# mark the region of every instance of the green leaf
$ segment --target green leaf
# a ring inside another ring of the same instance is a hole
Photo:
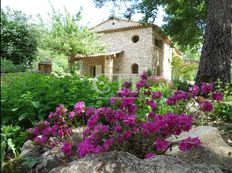
[[[18,119],[19,121],[23,121],[21,120],[25,119],[28,114],[27,113],[23,113]]]
[[[10,137],[7,141],[7,142],[9,149],[13,150],[12,151],[16,158],[16,149],[15,145]]]
[[[31,102],[34,108],[39,108],[39,102],[35,102],[33,101]]]
[[[30,168],[34,167],[37,163],[39,163],[41,159],[37,157],[27,157],[24,162],[24,166],[25,165]]]
[[[18,107],[16,108],[14,108],[10,111],[14,112],[18,110],[20,108]]]

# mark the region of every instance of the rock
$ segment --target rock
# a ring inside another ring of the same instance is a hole
[[[52,169],[64,163],[68,158],[68,162],[72,161],[73,159],[73,157],[66,158],[62,152],[61,151],[59,147],[55,147],[51,149],[44,148],[38,145],[34,145],[34,143],[30,140],[29,140],[25,142],[22,148],[21,155],[20,153],[21,158],[26,159],[31,159],[36,158],[38,161],[34,167],[28,172],[32,173],[36,172],[35,173],[39,172],[42,173],[46,173],[50,171]],[[81,127],[73,130],[73,134],[71,136],[72,141],[76,144],[77,144],[81,141],[82,137],[83,129],[84,131],[85,127]]]
[[[65,172],[72,173],[222,173],[222,171],[216,166],[204,163],[197,164],[189,162],[189,163],[182,160],[177,157],[173,156],[157,156],[153,158],[142,160],[126,152],[118,151],[111,151],[113,152],[104,153],[96,155],[89,155],[82,159],[73,161],[66,166],[62,167],[55,168],[48,173],[61,173]]]
[[[41,157],[41,161],[42,160],[36,167],[35,170],[38,172],[42,173],[46,173],[50,171],[52,169],[64,163],[65,159],[65,158],[64,154],[60,151],[60,148],[56,147],[52,148],[51,150],[47,150]]]
[[[22,147],[20,156],[21,158],[32,157],[39,157],[43,151],[42,147],[38,146],[39,145],[34,145],[34,144],[31,140],[27,140],[29,141],[26,141]]]
[[[200,147],[192,151],[185,153],[180,152],[178,148],[178,147],[173,148],[172,152],[168,151],[167,154],[176,155],[181,155],[180,157],[185,160],[190,161],[194,161],[192,162],[199,163],[204,162],[217,165],[223,170],[226,172],[232,172],[232,147],[227,144],[223,139],[220,134],[217,128],[212,127],[208,126],[200,126],[196,128],[195,128],[188,132],[182,133],[178,138],[172,137],[167,140],[172,141],[178,141],[184,139],[188,137],[199,137],[202,143],[202,147]]]

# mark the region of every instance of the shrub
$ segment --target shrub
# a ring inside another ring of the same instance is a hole
[[[10,60],[5,59],[1,59],[1,73],[9,73],[22,72],[26,71],[26,65],[22,64],[17,65],[13,64],[14,63]]]
[[[223,92],[224,94],[224,101],[219,103],[217,101],[214,105],[214,110],[210,116],[213,120],[221,120],[225,122],[232,122],[232,83],[227,84],[224,88],[220,87],[220,82],[218,82],[217,89]]]
[[[5,10],[1,9],[1,41],[0,43],[1,47],[0,51],[1,57],[3,57],[7,59],[12,61],[15,64],[24,64],[22,63],[30,64],[33,60],[35,58],[35,54],[37,49],[37,44],[35,31],[32,26],[29,22],[30,18],[20,11],[12,11],[8,8]]]
[[[1,90],[2,88],[1,97],[1,110],[2,120],[4,124],[9,124],[18,125],[23,128],[28,128],[32,126],[36,121],[44,119],[48,113],[50,113],[57,104],[62,103],[69,109],[78,101],[85,101],[86,105],[96,107],[107,106],[108,102],[107,99],[115,93],[117,89],[117,83],[112,83],[105,79],[100,79],[96,81],[96,86],[100,83],[105,86],[109,87],[109,91],[104,93],[97,92],[93,86],[93,80],[88,79],[88,78],[69,75],[70,76],[57,77],[53,75],[48,75],[36,73],[26,73],[14,74],[8,74],[3,76]]]
[[[2,125],[1,130],[1,155],[2,153],[1,159],[3,163],[4,159],[5,154],[6,155],[8,156],[8,160],[14,158],[18,156],[20,151],[20,146],[22,146],[26,139],[27,138],[26,133],[21,131],[22,129],[18,126],[6,125]]]
[[[150,84],[147,74],[143,74],[140,81],[136,85],[137,91],[131,91],[131,82],[125,82],[122,88],[117,94],[117,96],[110,99],[111,107],[103,107],[99,108],[87,107],[84,102],[79,102],[74,106],[74,110],[69,112],[63,105],[59,105],[54,113],[49,114],[49,120],[38,123],[35,128],[28,129],[29,133],[34,142],[45,147],[50,146],[60,146],[62,152],[68,156],[73,155],[76,149],[79,156],[83,157],[88,154],[95,154],[112,150],[118,150],[130,152],[140,158],[147,158],[162,154],[175,145],[179,145],[179,149],[184,152],[192,149],[201,144],[199,138],[187,138],[177,142],[168,141],[168,137],[173,135],[177,136],[182,132],[186,132],[190,130],[192,126],[192,116],[187,114],[190,108],[185,109],[189,102],[193,99],[195,100],[197,95],[203,93],[209,95],[216,94],[212,99],[219,101],[222,99],[220,91],[213,92],[213,84],[204,84],[200,87],[196,85],[192,87],[186,92],[180,90],[176,91],[166,99],[166,105],[171,106],[179,107],[178,113],[168,112],[160,115],[158,101],[163,98],[163,94],[158,91],[153,91],[149,84]],[[77,126],[76,120],[82,120],[83,125],[88,124],[84,131],[82,140],[77,146],[70,136],[72,133],[72,128]],[[212,105],[209,99],[200,103],[199,109],[206,112],[212,109]]]

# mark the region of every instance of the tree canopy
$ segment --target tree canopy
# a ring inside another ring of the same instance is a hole
[[[1,58],[7,59],[12,61],[15,64],[20,64],[24,63],[29,64],[32,62],[35,57],[35,54],[37,49],[37,45],[36,36],[34,31],[32,27],[30,27],[29,21],[29,17],[27,16],[23,13],[19,11],[12,11],[8,9],[6,10],[1,9]]]
[[[41,22],[40,26],[38,30],[41,36],[40,47],[44,49],[49,49],[57,53],[66,55],[67,56],[72,56],[78,54],[91,54],[104,51],[104,47],[99,41],[99,35],[91,31],[86,27],[80,25],[79,20],[80,22],[80,12],[75,15],[71,15],[70,13],[65,10],[65,13],[61,13],[60,11],[55,11],[54,8],[49,20],[48,26]]]

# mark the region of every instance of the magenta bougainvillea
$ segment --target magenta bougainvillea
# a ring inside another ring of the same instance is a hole
[[[145,73],[141,75],[141,80],[137,83],[135,92],[131,89],[133,85],[128,81],[124,83],[121,89],[116,96],[109,99],[110,106],[98,108],[86,107],[85,102],[80,102],[76,103],[73,110],[69,112],[63,105],[59,105],[54,113],[50,113],[48,117],[48,121],[39,122],[36,127],[28,130],[29,134],[35,143],[42,145],[46,147],[60,146],[62,152],[67,156],[76,155],[83,157],[89,154],[95,154],[114,150],[127,151],[141,158],[147,159],[162,154],[175,145],[178,145],[180,150],[185,152],[194,148],[200,145],[200,138],[190,138],[184,139],[178,142],[173,142],[169,141],[169,137],[179,135],[183,132],[188,132],[192,127],[192,123],[193,119],[191,114],[187,105],[190,101],[195,100],[199,95],[204,94],[216,101],[223,100],[223,93],[214,90],[214,85],[205,83],[200,86],[195,85],[189,88],[188,92],[177,90],[170,96],[165,99],[161,92],[153,90],[149,82],[149,76]],[[83,134],[82,141],[73,141],[71,137],[73,125],[80,119],[85,127]],[[199,109],[205,112],[209,112],[213,109],[213,105],[209,99],[204,99],[199,105]],[[173,112],[167,112],[160,115],[160,104],[163,99],[166,107],[170,106],[180,110],[179,113]],[[182,107],[179,107],[179,102]]]

